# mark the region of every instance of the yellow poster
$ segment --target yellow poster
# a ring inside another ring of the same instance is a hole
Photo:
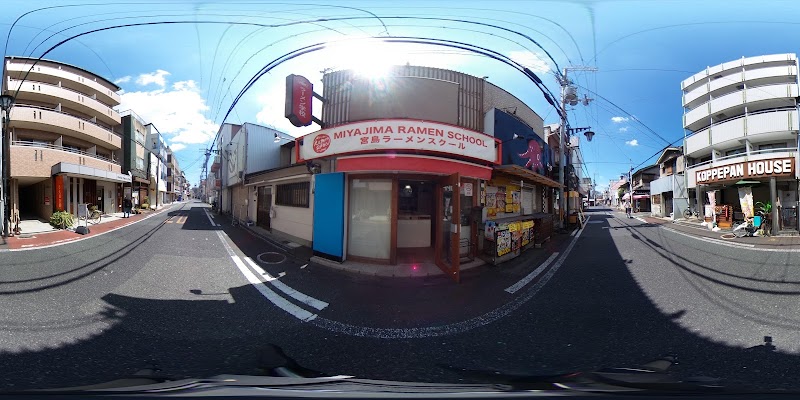
[[[530,220],[528,221],[523,221],[522,224],[522,229],[528,229],[533,228],[534,224],[534,221]]]
[[[521,226],[520,222],[513,222],[508,224],[508,230],[511,232],[516,232],[520,230],[520,226]]]
[[[505,212],[508,213],[513,213],[514,211],[514,205],[510,203],[507,203],[505,207]]]

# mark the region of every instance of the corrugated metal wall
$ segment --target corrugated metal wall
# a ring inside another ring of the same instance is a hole
[[[459,84],[458,125],[468,129],[483,132],[484,114],[484,83],[483,79],[451,70],[416,66],[396,66],[389,71],[388,76],[418,77],[436,79],[454,82]],[[325,126],[335,125],[350,122],[349,117],[350,96],[352,87],[351,82],[358,78],[353,70],[343,70],[325,74],[323,78],[323,97],[328,101],[323,107],[322,120]],[[393,116],[385,116],[389,119]]]

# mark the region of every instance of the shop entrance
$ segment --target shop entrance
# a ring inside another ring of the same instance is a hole
[[[449,276],[456,282],[460,282],[460,245],[461,217],[460,175],[457,173],[440,179],[437,191],[436,209],[437,229],[435,251],[436,264]]]
[[[400,179],[398,183],[397,214],[397,264],[414,264],[427,261],[432,263],[435,257],[434,246],[435,228],[434,224],[435,198],[435,182],[422,180],[408,180]]]
[[[256,217],[257,225],[267,230],[270,230],[270,209],[272,201],[271,187],[262,186],[258,188],[257,197],[257,213]]]

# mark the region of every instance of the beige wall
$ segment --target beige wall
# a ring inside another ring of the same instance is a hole
[[[18,99],[20,103],[28,99],[53,103],[62,103],[66,106],[90,115],[96,115],[99,119],[108,124],[117,125],[121,124],[121,117],[117,112],[108,106],[86,95],[71,90],[46,83],[34,82],[27,82],[23,83],[19,80],[10,79],[9,87],[15,91],[19,88]]]
[[[303,241],[301,244],[310,245],[313,237],[313,212],[314,206],[313,181],[312,179],[310,199],[310,206],[307,208],[297,207],[281,206],[275,205],[275,200],[277,188],[273,185],[273,205],[274,215],[271,219],[271,228],[275,231],[292,236]],[[304,179],[275,182],[275,185],[289,183],[306,181]]]
[[[120,165],[115,164],[90,157],[65,151],[46,148],[19,146],[11,145],[11,163],[10,174],[14,177],[36,177],[49,178],[51,175],[51,167],[60,162],[65,162],[75,164],[88,166],[107,171],[121,173],[121,169]]]
[[[112,149],[119,149],[121,145],[121,138],[107,130],[90,122],[65,114],[54,111],[44,110],[21,106],[13,107],[11,115],[12,126],[22,126],[33,129],[39,129],[43,131],[53,132],[76,137],[96,145],[106,147]]]

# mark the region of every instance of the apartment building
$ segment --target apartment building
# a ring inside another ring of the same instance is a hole
[[[167,175],[168,171],[167,164],[167,156],[168,148],[164,137],[152,123],[149,123],[145,126],[147,130],[146,137],[146,148],[148,149],[149,161],[149,172],[150,182],[148,198],[149,204],[152,207],[163,205],[171,202],[167,194]]]
[[[149,189],[150,183],[149,174],[148,151],[146,147],[146,135],[147,129],[144,120],[133,111],[128,110],[121,113],[121,125],[123,145],[118,158],[121,162],[123,173],[129,173],[132,182],[123,184],[123,188],[124,192],[123,197],[128,196],[132,199],[133,204],[137,206],[141,204],[141,200],[149,196]]]
[[[688,165],[687,169],[688,187],[694,195],[694,205],[704,205],[710,202],[706,193],[713,192],[715,205],[731,205],[735,213],[742,213],[740,195],[748,191],[737,189],[749,186],[753,202],[773,203],[779,222],[774,227],[797,232],[797,197],[798,114],[797,106],[798,90],[798,63],[796,54],[775,54],[738,59],[707,68],[682,82],[684,117],[683,125],[687,132],[684,147]],[[705,207],[696,207],[703,212]]]
[[[38,61],[25,57],[5,57],[3,92],[15,96],[15,104],[10,113],[10,203],[12,220],[31,218],[49,218],[52,212],[63,209],[76,214],[78,204],[88,203],[107,213],[116,211],[121,202],[122,185],[131,182],[131,177],[122,170],[117,154],[122,147],[121,116],[112,108],[120,104],[119,87],[106,79],[79,67],[49,60]]]

